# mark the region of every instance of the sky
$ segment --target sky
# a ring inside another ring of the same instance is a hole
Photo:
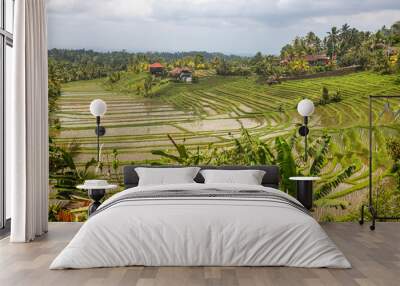
[[[62,48],[75,49],[82,48],[102,51],[125,50],[133,52],[160,51],[170,52],[181,51],[197,51],[222,52],[226,54],[251,55],[259,51],[266,54],[279,54],[281,47],[293,40],[295,36],[302,36],[311,30],[323,38],[333,25],[339,27],[344,23],[361,30],[375,31],[384,25],[389,26],[400,19],[400,0],[199,0],[47,0],[49,48]]]

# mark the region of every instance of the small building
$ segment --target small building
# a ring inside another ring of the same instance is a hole
[[[307,61],[310,66],[321,66],[329,64],[330,60],[330,58],[325,54],[321,54],[319,55],[308,55],[304,57],[305,61]]]
[[[154,63],[149,65],[149,70],[152,75],[162,75],[164,72],[164,67],[161,63],[157,62]]]
[[[177,67],[170,71],[169,75],[176,80],[178,80],[184,82],[192,82],[192,77],[193,75],[192,70],[186,67],[180,68],[181,67]]]
[[[319,55],[306,55],[303,59],[311,66],[323,66],[329,64],[330,60],[330,58],[325,54],[321,54]],[[288,64],[295,59],[289,57],[282,59],[280,62],[281,65],[286,65]]]

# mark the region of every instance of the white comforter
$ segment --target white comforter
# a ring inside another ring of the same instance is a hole
[[[320,226],[313,218],[292,206],[260,199],[206,198],[187,198],[182,200],[175,198],[146,200],[122,202],[114,205],[92,217],[86,222],[68,245],[51,264],[50,269],[75,268],[108,267],[134,265],[158,266],[275,266],[350,268],[350,264]],[[131,188],[115,195],[102,204],[103,206],[130,192],[162,190],[201,190],[212,188],[234,190],[262,190],[295,199],[278,190],[261,186],[217,184],[185,184]]]

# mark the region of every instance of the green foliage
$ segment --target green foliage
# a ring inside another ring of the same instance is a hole
[[[311,176],[315,176],[320,174],[321,170],[326,159],[327,154],[329,150],[329,146],[331,138],[330,136],[323,136],[323,141],[321,147],[318,151],[311,165],[309,173]]]
[[[345,209],[349,206],[349,202],[345,200],[333,199],[325,198],[321,198],[315,201],[314,202],[314,206],[322,208],[334,208],[336,209],[340,207],[341,209]],[[336,221],[336,218],[334,217],[331,218],[334,219],[330,221]],[[321,221],[326,221],[325,218],[322,218]]]
[[[53,204],[49,205],[48,214],[48,221],[53,222],[59,221],[57,216],[58,214],[62,209],[60,205],[60,203],[55,203],[57,204]]]
[[[112,72],[107,78],[108,83],[110,84],[114,84],[118,82],[120,79],[121,81],[121,72]]]
[[[321,103],[324,104],[328,103],[330,101],[329,92],[328,88],[324,86],[322,89]]]
[[[112,167],[114,171],[117,171],[120,165],[120,160],[119,162],[118,156],[119,154],[117,149],[113,149],[113,153],[112,151],[113,156]]]
[[[311,157],[309,170],[303,164],[302,160],[298,160],[297,153],[294,148],[298,139],[295,134],[288,141],[281,137],[276,137],[272,150],[268,145],[257,138],[253,138],[246,129],[242,129],[241,138],[233,138],[234,144],[232,148],[214,148],[211,144],[207,150],[201,151],[198,147],[196,152],[190,152],[184,144],[178,144],[169,134],[168,137],[173,144],[176,150],[175,154],[167,151],[159,150],[153,150],[151,154],[160,156],[170,161],[183,165],[266,165],[271,164],[279,166],[281,178],[281,189],[295,197],[296,191],[296,183],[288,178],[295,176],[301,173],[305,175],[320,176],[322,168],[329,153],[331,141],[331,137],[326,135],[313,139],[310,149],[314,149],[309,153]],[[357,169],[355,165],[350,165],[342,171],[332,176],[319,187],[315,192],[316,206],[325,207],[336,207],[346,208],[348,203],[337,198],[330,198],[329,196],[333,190],[353,175]]]
[[[315,191],[314,196],[314,200],[318,200],[322,199],[331,193],[338,185],[342,183],[352,175],[353,175],[356,169],[355,165],[351,165],[342,171],[332,179],[327,182],[324,183],[319,189]],[[328,199],[325,199],[325,204],[328,203]],[[330,203],[333,205],[331,201]],[[343,206],[343,204],[340,205]]]
[[[398,138],[392,138],[394,137],[387,139],[387,144],[386,146],[388,150],[388,152],[391,158],[395,161],[400,161],[400,139]]]
[[[338,89],[332,98],[331,101],[334,102],[340,102],[342,99],[341,91],[339,90]]]
[[[153,150],[151,154],[157,155],[179,164],[184,165],[224,165],[228,164],[239,165],[250,165],[269,164],[274,161],[274,156],[266,144],[260,141],[259,139],[251,137],[247,130],[243,129],[239,139],[233,138],[234,144],[234,148],[226,149],[214,147],[210,144],[207,150],[201,152],[199,146],[194,153],[189,151],[184,144],[179,144],[168,134],[167,136],[172,143],[175,149],[175,154],[167,151],[159,150]]]
[[[313,32],[309,32],[305,37],[296,37],[291,43],[284,46],[281,50],[281,58],[290,60],[291,61],[303,59],[307,55],[327,54],[331,59],[329,64],[323,67],[326,70],[334,70],[337,63],[339,67],[358,66],[364,69],[371,69],[385,74],[394,73],[399,70],[397,57],[393,58],[398,54],[393,51],[392,47],[399,43],[398,28],[399,22],[395,22],[389,29],[384,26],[379,30],[374,33],[361,31],[351,27],[347,24],[342,25],[342,27],[332,27],[323,39],[318,38]],[[318,66],[312,69],[318,72],[325,71]]]
[[[225,59],[221,59],[216,67],[216,71],[218,75],[227,76],[248,76],[252,73],[251,72],[250,68],[246,65],[240,62],[229,62]]]
[[[400,217],[400,191],[395,189],[395,184],[391,178],[385,178],[381,177],[377,179],[374,191],[375,191],[374,200],[373,202],[376,207],[379,214],[383,216],[392,217]]]
[[[58,75],[60,81],[64,83],[74,81],[95,79],[109,76],[116,72],[127,71],[134,74],[138,74],[148,72],[148,64],[154,62],[161,62],[166,65],[168,69],[186,66],[192,68],[201,70],[210,68],[216,64],[215,58],[223,59],[229,61],[244,62],[243,57],[232,55],[226,55],[219,53],[197,52],[179,52],[175,53],[159,52],[135,53],[130,53],[125,51],[103,52],[98,52],[91,50],[84,50],[52,49],[48,51],[49,60],[54,62],[54,69]]]
[[[396,177],[397,181],[397,189],[400,193],[400,139],[396,138],[389,138],[387,141],[386,145],[389,155],[393,161],[393,164],[391,169],[391,173]]]
[[[147,97],[151,95],[151,92],[153,84],[153,77],[150,75],[145,78],[143,88],[144,86],[144,96]]]
[[[96,160],[93,158],[85,164],[84,168],[79,168],[75,166],[74,158],[79,148],[79,144],[72,143],[67,146],[60,146],[54,143],[50,137],[49,146],[49,179],[53,182],[54,188],[57,192],[57,198],[62,199],[70,199],[72,194],[76,192],[75,186],[84,181],[84,180],[96,177],[97,176],[89,171],[90,167],[96,166]]]
[[[58,108],[57,103],[58,98],[61,96],[61,81],[58,74],[56,73],[55,68],[56,63],[52,60],[49,60],[48,67],[48,103],[49,119],[49,123],[50,131],[58,130],[60,127],[60,123],[56,115],[55,114]]]
[[[275,145],[277,154],[276,158],[276,162],[280,168],[281,178],[281,183],[282,189],[286,191],[290,194],[294,196],[296,193],[296,187],[295,182],[289,179],[292,175],[293,176],[297,175],[297,168],[295,160],[294,160],[290,146],[283,138],[277,137],[275,140]]]
[[[158,155],[166,158],[179,164],[184,165],[192,165],[205,164],[199,150],[199,148],[196,154],[191,153],[193,152],[188,151],[184,144],[178,144],[168,133],[167,136],[174,146],[178,154],[176,155],[170,154],[162,150],[153,150],[152,153],[154,155]]]
[[[324,105],[337,102],[340,102],[342,99],[341,91],[338,89],[333,96],[330,96],[328,88],[325,85],[322,89],[322,94],[320,99],[318,103],[318,105]]]
[[[332,216],[334,215],[327,213],[329,214],[326,214],[320,218],[320,221],[323,222],[334,222],[336,221],[335,216]]]

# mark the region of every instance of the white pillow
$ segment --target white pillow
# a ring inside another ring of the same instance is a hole
[[[208,169],[200,171],[205,180],[205,184],[218,183],[242,184],[255,185],[261,185],[263,178],[265,174],[265,171],[259,170],[221,170]]]
[[[156,185],[175,184],[195,183],[194,179],[201,168],[197,167],[193,167],[171,168],[154,168],[138,167],[134,169],[138,175],[139,179],[138,186]]]

